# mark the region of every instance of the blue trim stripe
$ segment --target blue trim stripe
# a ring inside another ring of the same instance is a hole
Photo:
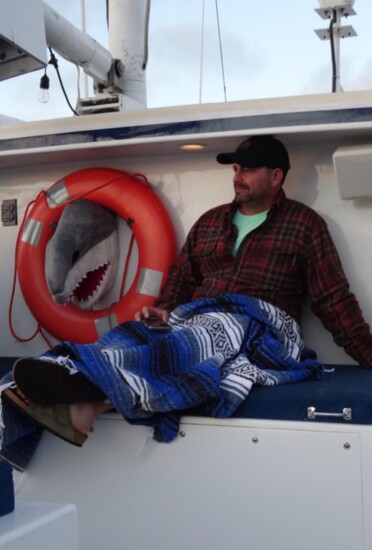
[[[353,108],[333,110],[326,110],[260,115],[224,118],[168,123],[151,124],[147,125],[87,130],[72,132],[51,134],[0,140],[0,151],[8,151],[32,148],[38,148],[108,141],[128,140],[142,138],[181,136],[214,133],[222,134],[226,132],[239,131],[245,132],[254,129],[275,128],[284,127],[293,128],[301,126],[307,126],[343,124],[360,122],[372,122],[372,107],[365,108]]]

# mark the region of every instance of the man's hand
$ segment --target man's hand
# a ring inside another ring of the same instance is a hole
[[[165,321],[168,321],[169,317],[169,312],[166,310],[161,308],[149,306],[144,306],[140,312],[136,312],[134,318],[137,321],[142,321],[147,318],[150,317],[155,317],[161,319]]]

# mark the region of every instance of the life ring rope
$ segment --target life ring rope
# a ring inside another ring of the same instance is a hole
[[[17,334],[13,324],[13,311],[16,288],[17,280],[17,266],[18,246],[29,211],[32,206],[45,191],[43,189],[39,194],[36,199],[30,201],[26,207],[25,212],[20,227],[20,229],[17,236],[15,249],[13,275],[12,287],[8,310],[8,324],[10,331],[16,342],[26,343],[31,341],[40,334],[49,348],[51,344],[46,336],[40,323],[37,323],[36,329],[32,335],[28,337],[22,337]]]
[[[20,231],[21,237],[18,241],[16,254],[18,270],[18,278],[23,295],[28,306],[40,325],[57,338],[85,343],[94,341],[106,331],[120,323],[133,318],[134,313],[145,305],[151,305],[158,295],[167,275],[168,268],[174,259],[176,251],[176,241],[172,222],[164,206],[154,192],[145,175],[129,174],[115,169],[100,168],[96,169],[84,169],[65,176],[46,191],[42,191],[35,200],[31,211],[27,211]],[[114,211],[127,222],[131,221],[132,238],[136,239],[139,252],[138,266],[133,283],[124,296],[120,294],[119,301],[102,310],[84,311],[71,304],[60,306],[53,301],[46,284],[44,265],[46,245],[53,232],[51,225],[56,224],[65,206],[79,198],[88,198]],[[30,273],[29,264],[35,268]]]

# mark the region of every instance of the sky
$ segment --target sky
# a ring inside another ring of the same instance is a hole
[[[330,43],[319,39],[314,30],[328,27],[329,22],[321,19],[314,9],[320,7],[317,0],[217,0],[223,65],[222,69],[215,0],[152,0],[151,5],[149,37],[149,57],[146,74],[147,88],[147,104],[148,108],[191,104],[323,93],[331,92],[331,62]],[[63,95],[54,67],[48,66],[48,75],[50,79],[49,102],[44,104],[38,101],[39,85],[43,70],[0,82],[0,113],[26,121],[68,117],[72,114]],[[342,87],[346,91],[372,89],[372,0],[356,0],[354,6],[357,15],[342,19],[342,24],[353,26],[358,36],[341,40],[341,57],[340,70]],[[108,48],[108,33],[106,21],[106,0],[85,0],[86,20],[86,32],[104,46]],[[75,107],[80,83],[80,93],[84,89],[82,71],[79,80],[76,66],[66,61],[56,52],[60,73],[71,104]],[[80,29],[80,0],[45,0],[64,17]],[[93,95],[90,78],[88,95]],[[202,33],[203,5],[204,9],[204,35]]]

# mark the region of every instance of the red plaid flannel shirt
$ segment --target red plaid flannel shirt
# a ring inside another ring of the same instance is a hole
[[[237,229],[232,220],[237,207],[236,203],[219,206],[207,212],[194,224],[176,261],[170,270],[169,277],[156,304],[170,311],[178,305],[190,301],[223,293],[240,293],[260,298],[282,309],[299,321],[305,295],[309,295],[312,309],[333,336],[336,343],[344,348],[346,352],[362,365],[372,368],[372,336],[355,297],[350,291],[339,257],[325,222],[314,210],[296,201],[286,198],[285,193],[281,191],[265,222],[245,237],[235,257],[230,254],[237,235]]]

